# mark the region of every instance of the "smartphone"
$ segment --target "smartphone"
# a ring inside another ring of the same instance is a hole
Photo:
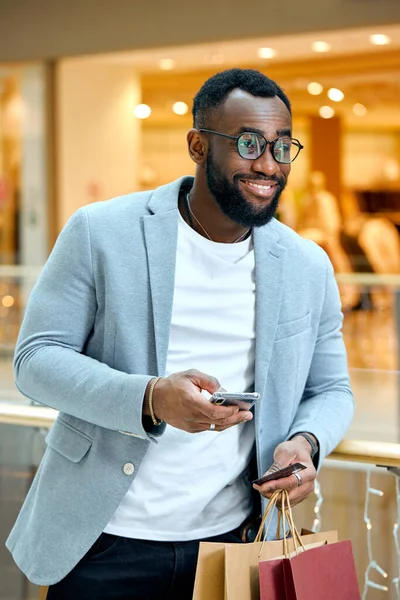
[[[275,480],[287,477],[302,470],[306,468],[306,466],[302,464],[297,462],[282,469],[264,476],[252,482],[253,484],[260,485],[269,481]]]
[[[261,396],[257,392],[247,393],[238,393],[218,392],[214,392],[209,401],[217,405],[230,406],[234,405],[238,406],[240,410],[249,410]]]

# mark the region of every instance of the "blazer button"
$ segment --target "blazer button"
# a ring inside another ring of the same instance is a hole
[[[125,475],[129,476],[133,474],[135,469],[134,465],[132,463],[128,462],[123,467],[123,471]]]

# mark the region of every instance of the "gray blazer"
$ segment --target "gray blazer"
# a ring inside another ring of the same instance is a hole
[[[156,443],[156,434],[146,432],[142,424],[142,401],[150,376],[165,374],[173,295],[178,216],[177,197],[183,178],[150,192],[142,192],[91,205],[78,210],[63,229],[31,295],[17,345],[15,357],[16,385],[24,395],[61,412],[47,437],[47,450],[7,543],[19,567],[35,584],[50,585],[63,578],[78,562],[102,532],[130,486],[150,443]],[[255,389],[263,396],[255,411],[257,464],[260,476],[269,468],[276,445],[299,431],[312,432],[320,442],[320,462],[334,449],[351,421],[353,406],[341,329],[342,319],[339,296],[331,265],[322,249],[275,220],[254,231],[256,271],[256,340]]]

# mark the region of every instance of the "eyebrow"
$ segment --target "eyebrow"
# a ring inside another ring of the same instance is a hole
[[[257,133],[264,136],[264,132],[258,128],[243,126],[241,127],[235,131],[233,135],[238,136],[242,134],[243,133]],[[285,128],[277,130],[276,129],[276,133],[278,137],[287,136],[291,137],[291,129],[289,128]]]

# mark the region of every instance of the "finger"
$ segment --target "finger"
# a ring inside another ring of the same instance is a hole
[[[283,467],[279,462],[275,461],[274,462],[265,474],[266,475],[268,475],[278,471],[282,469]]]
[[[218,406],[214,404],[208,400],[206,400],[202,394],[199,394],[195,399],[196,404],[192,404],[203,416],[203,420],[209,420],[209,422],[221,422],[230,418],[238,414],[239,412],[239,407],[235,406]]]
[[[285,490],[290,491],[296,488],[298,485],[297,479],[292,475],[288,477],[276,480],[272,480],[265,483],[260,486],[254,485],[253,487],[263,495],[270,494],[278,490]],[[292,480],[295,479],[295,481]]]
[[[241,423],[247,422],[253,419],[253,414],[249,411],[239,411],[232,416],[228,418],[216,419],[215,420],[211,419],[211,422],[218,426],[222,430],[227,428],[233,426],[237,425]]]
[[[289,492],[289,502],[291,507],[293,507],[300,503],[308,497],[313,491],[313,485],[309,484],[302,486],[298,489]],[[266,492],[262,494],[266,499],[270,499],[274,492]],[[277,503],[277,507],[279,508],[281,507],[281,503],[278,499]]]
[[[240,413],[246,412],[245,417],[240,414],[237,417],[220,422],[201,422],[193,424],[193,428],[197,431],[205,431],[209,430],[211,425],[215,426],[210,430],[212,431],[220,432],[229,428],[248,421],[252,419],[253,415],[248,411],[240,411]]]
[[[185,374],[200,390],[206,390],[212,394],[216,391],[221,387],[218,379],[195,369],[191,369],[185,372]]]
[[[270,481],[260,486],[254,484],[253,487],[264,497],[269,499],[275,491],[286,489],[289,493],[289,500],[292,506],[296,505],[307,497],[314,489],[314,483],[316,474],[310,468],[310,472],[307,474],[307,469],[302,474],[302,482],[299,486],[299,481],[294,475],[274,481]]]
[[[314,486],[313,482],[308,482],[303,484],[293,491],[289,492],[289,497],[290,507],[294,507],[308,497],[314,490]]]

